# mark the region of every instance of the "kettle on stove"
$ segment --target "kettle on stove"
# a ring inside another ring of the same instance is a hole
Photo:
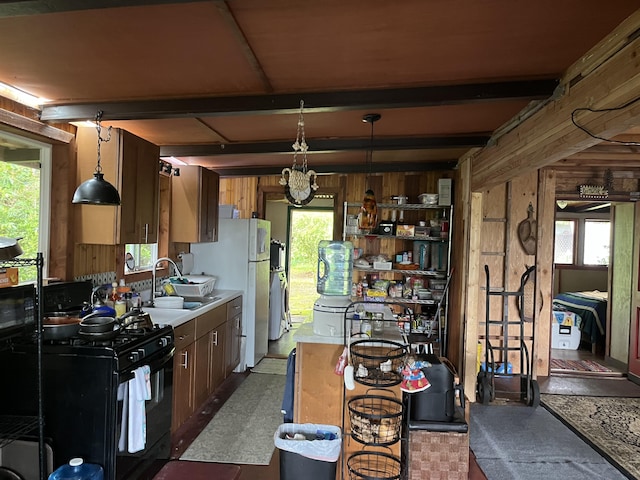
[[[107,317],[115,317],[116,313],[115,309],[105,304],[101,292],[106,296],[106,285],[99,285],[93,289],[91,296],[90,303],[85,303],[82,310],[82,315],[83,317],[90,314],[95,314]]]

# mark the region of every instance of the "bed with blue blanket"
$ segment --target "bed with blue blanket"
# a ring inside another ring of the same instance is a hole
[[[607,292],[596,291],[570,292],[558,293],[553,300],[553,311],[561,312],[566,311],[573,312],[581,318],[580,327],[583,337],[593,345],[603,345],[606,331],[606,324],[607,304],[608,296]]]

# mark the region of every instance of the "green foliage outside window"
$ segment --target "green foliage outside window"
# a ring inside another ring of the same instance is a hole
[[[40,174],[39,165],[33,164],[34,168],[12,164],[0,160],[0,236],[12,238],[22,238],[19,242],[25,253],[19,258],[35,258],[38,251],[40,199]],[[20,267],[20,282],[36,280],[36,267]]]

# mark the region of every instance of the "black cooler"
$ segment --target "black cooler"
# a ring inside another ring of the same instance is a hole
[[[455,384],[455,376],[446,359],[441,359],[435,355],[419,355],[418,360],[430,362],[431,366],[422,369],[431,386],[422,392],[411,394],[405,394],[408,405],[409,420],[421,421],[452,422],[456,413],[456,392],[459,393],[460,402],[463,407],[464,395],[461,385]]]

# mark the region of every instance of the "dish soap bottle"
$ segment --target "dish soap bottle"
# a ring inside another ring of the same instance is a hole
[[[83,458],[74,458],[69,461],[69,463],[61,466],[49,475],[48,480],[104,480],[104,475],[103,469],[100,465],[88,463],[84,463]]]

